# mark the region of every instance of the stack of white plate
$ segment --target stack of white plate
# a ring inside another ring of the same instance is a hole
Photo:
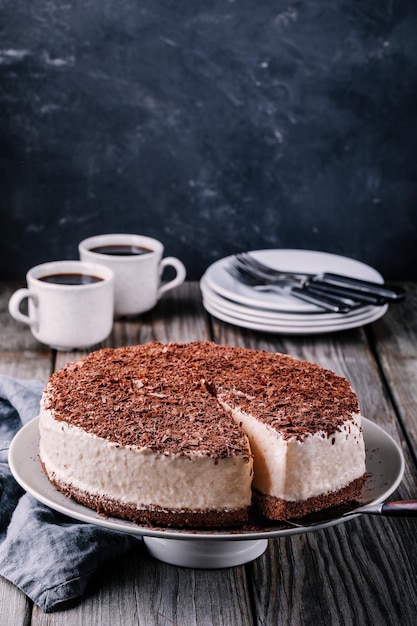
[[[230,256],[217,261],[208,268],[201,279],[200,285],[205,309],[216,318],[237,326],[264,332],[287,334],[311,334],[326,333],[344,330],[368,324],[382,317],[389,305],[377,306],[365,305],[343,314],[329,312],[289,295],[270,291],[260,292],[239,282],[228,273],[226,268],[234,257]],[[331,272],[378,283],[383,283],[383,278],[374,268],[352,259],[332,254],[314,251],[283,249],[250,251],[253,256],[270,267],[280,270],[313,273]]]

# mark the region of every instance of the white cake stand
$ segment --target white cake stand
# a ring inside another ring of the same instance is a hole
[[[153,557],[170,564],[192,568],[213,569],[231,567],[251,562],[265,552],[269,539],[309,532],[346,522],[359,514],[339,516],[314,526],[291,527],[282,523],[271,523],[267,526],[260,526],[250,530],[223,530],[203,531],[142,526],[116,518],[111,518],[101,515],[65,496],[54,488],[43,472],[38,458],[39,442],[39,434],[38,417],[19,430],[11,443],[9,450],[9,466],[14,477],[23,488],[38,500],[53,509],[74,519],[143,538],[148,551]],[[363,429],[365,441],[368,477],[362,492],[361,501],[365,504],[378,503],[387,499],[400,483],[404,472],[404,460],[401,450],[392,438],[375,424],[363,418]]]
[[[229,541],[225,540],[185,539],[169,539],[145,536],[144,541],[149,553],[157,559],[170,564],[190,568],[218,569],[241,565],[254,560],[263,554],[268,546],[268,539]]]

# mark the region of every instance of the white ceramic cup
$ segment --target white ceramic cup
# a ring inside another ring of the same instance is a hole
[[[81,260],[102,264],[113,270],[115,277],[115,316],[123,316],[136,315],[151,310],[164,293],[182,284],[186,276],[186,270],[182,262],[174,257],[163,257],[164,248],[162,242],[150,237],[133,234],[106,234],[91,237],[79,242],[79,252]],[[162,273],[167,266],[175,269],[176,275],[172,280],[162,283]],[[124,248],[124,252],[116,253],[119,247]],[[132,247],[136,249],[136,253],[128,251]],[[103,252],[96,252],[101,247]],[[112,252],[104,252],[110,249]]]
[[[103,266],[74,260],[49,262],[31,268],[26,274],[27,286],[16,291],[9,300],[9,311],[13,318],[30,326],[31,331],[36,339],[57,350],[81,349],[101,342],[108,337],[112,329],[114,306],[114,276],[111,270]],[[72,281],[91,280],[92,276],[96,281],[83,284],[64,284],[50,281],[63,281],[70,274]],[[21,306],[24,299],[28,299],[28,316],[21,311]],[[84,278],[80,279],[81,274]]]

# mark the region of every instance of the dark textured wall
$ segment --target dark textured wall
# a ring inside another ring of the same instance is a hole
[[[77,258],[77,241],[92,234],[116,231],[144,233],[162,239],[167,252],[184,260],[190,278],[198,278],[211,261],[242,249],[278,247],[308,248],[344,254],[374,265],[388,278],[417,278],[417,3],[411,0],[261,0],[83,0],[0,0],[0,278],[22,277],[30,265],[57,258]]]

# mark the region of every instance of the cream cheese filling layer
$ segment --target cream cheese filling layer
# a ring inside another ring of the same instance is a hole
[[[254,472],[253,487],[262,493],[289,501],[297,501],[339,490],[354,480],[363,476],[366,470],[364,442],[361,427],[361,415],[357,414],[343,424],[340,430],[329,436],[323,431],[297,438],[284,439],[277,431],[254,417],[236,409],[232,409],[222,401],[222,406],[228,411],[248,436],[254,460]]]
[[[133,504],[139,508],[146,506],[179,510],[186,509],[198,510],[217,509],[233,510],[250,505],[253,464],[252,458],[240,456],[216,459],[198,453],[187,455],[156,453],[147,448],[125,447],[88,433],[78,427],[54,419],[48,410],[40,409],[40,457],[51,479],[70,484],[76,488],[98,496],[104,495],[120,502]]]

